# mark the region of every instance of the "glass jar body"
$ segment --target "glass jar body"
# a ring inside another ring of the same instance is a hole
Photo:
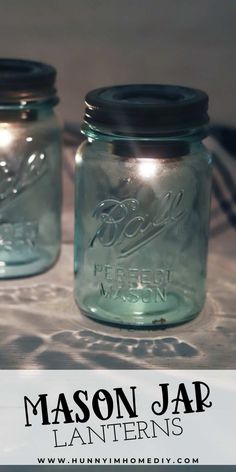
[[[165,327],[185,322],[195,317],[204,306],[205,292],[211,176],[211,157],[201,142],[165,141],[164,146],[160,141],[144,142],[138,140],[100,139],[85,141],[79,148],[76,158],[76,176],[75,263],[75,298],[82,312],[99,321],[131,327]]]
[[[24,104],[23,109],[19,106],[0,107],[0,278],[10,278],[33,275],[45,271],[54,263],[59,253],[61,237],[60,217],[61,213],[61,127],[52,107],[47,104],[36,105]]]

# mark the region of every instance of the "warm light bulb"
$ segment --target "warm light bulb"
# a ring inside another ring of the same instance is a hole
[[[9,129],[3,128],[1,129],[0,130],[0,148],[6,148],[12,143],[13,139],[13,134]]]
[[[140,176],[146,179],[153,177],[156,174],[158,165],[157,166],[157,162],[152,159],[144,159],[138,163],[138,172]]]

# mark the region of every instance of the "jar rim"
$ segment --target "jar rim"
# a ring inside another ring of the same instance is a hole
[[[86,106],[84,118],[84,124],[98,131],[104,132],[106,134],[130,135],[157,136],[168,136],[188,134],[194,129],[198,129],[206,126],[209,121],[208,110],[208,96],[205,92],[193,88],[176,85],[150,84],[130,84],[109,87],[105,87],[93,90],[86,95],[85,102]]]
[[[16,59],[0,58],[0,104],[3,106],[13,106],[18,103],[22,105],[29,103],[34,104],[38,102],[43,102],[51,100],[54,105],[58,102],[57,91],[55,87],[56,77],[56,69],[52,66],[41,62],[22,59]]]
[[[209,133],[209,126],[206,125],[199,128],[195,128],[190,130],[181,130],[173,132],[167,133],[160,133],[150,134],[138,133],[134,133],[133,130],[129,130],[129,133],[118,133],[117,131],[94,127],[84,121],[80,128],[82,134],[86,136],[87,139],[95,140],[114,141],[118,140],[131,141],[149,141],[158,142],[175,141],[179,140],[184,141],[200,141],[207,137]]]

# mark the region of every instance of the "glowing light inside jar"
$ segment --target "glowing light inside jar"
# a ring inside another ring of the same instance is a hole
[[[155,176],[158,169],[158,165],[157,161],[146,159],[142,159],[144,160],[139,161],[138,166],[138,172],[141,177],[145,179],[147,179],[151,178]]]
[[[9,147],[12,142],[14,138],[14,135],[12,131],[6,128],[0,128],[0,148],[4,149],[5,148]]]

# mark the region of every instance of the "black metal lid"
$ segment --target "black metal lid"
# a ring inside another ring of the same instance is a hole
[[[84,119],[84,124],[96,129],[101,132],[128,135],[142,135],[146,136],[159,135],[174,135],[178,134],[189,133],[189,130],[203,127],[208,123],[209,119],[207,112],[208,108],[208,97],[206,93],[200,90],[187,87],[171,85],[143,84],[132,84],[100,88],[92,91],[87,94],[85,99],[86,107]]]
[[[0,59],[0,103],[9,103],[21,101],[38,101],[50,99],[54,99],[54,104],[58,102],[55,86],[56,76],[56,71],[54,67],[43,63],[29,60],[15,59]]]

